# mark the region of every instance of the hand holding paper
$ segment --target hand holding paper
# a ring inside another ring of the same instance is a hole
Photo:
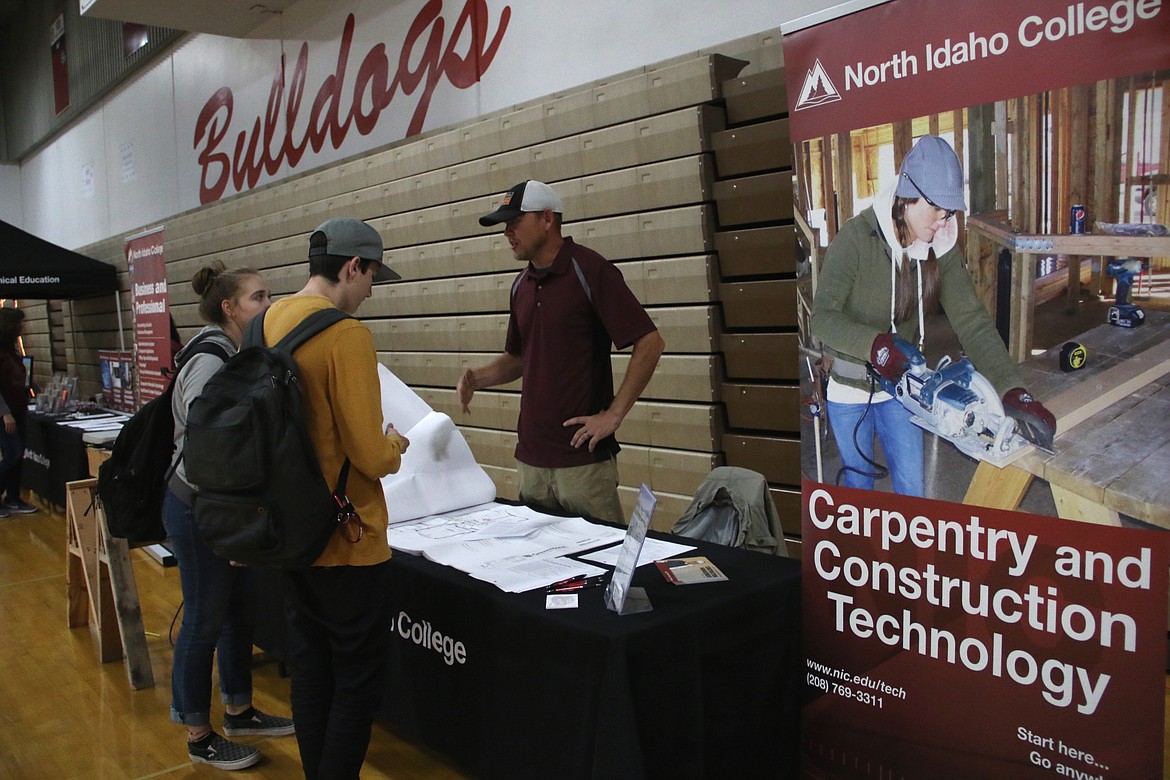
[[[391,524],[481,504],[495,500],[495,485],[485,471],[477,463],[467,443],[448,416],[434,411],[416,394],[383,366],[379,365],[382,394],[383,420],[388,432],[401,435],[391,419],[407,433],[402,439],[410,448],[409,455],[404,455],[399,471],[382,479]]]

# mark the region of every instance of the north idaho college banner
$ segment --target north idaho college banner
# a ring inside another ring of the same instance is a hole
[[[820,481],[802,483],[803,638],[807,665],[802,720],[802,775],[810,778],[1116,780],[1162,777],[1169,535],[1162,531],[1100,525],[939,500],[955,493],[931,492],[973,466],[944,436],[924,435],[954,459],[926,463],[926,499],[895,495],[887,472],[900,462],[874,464],[875,491],[837,486],[842,443],[850,429],[829,412],[829,436],[802,438],[803,462],[827,463]],[[881,328],[849,319],[841,300],[888,301],[894,290],[847,287],[864,262],[889,263],[888,254],[859,258],[853,248],[866,246],[849,219],[891,218],[897,169],[916,140],[929,132],[951,144],[964,168],[965,203],[1010,204],[1012,219],[1060,196],[1063,176],[1104,183],[1126,175],[1118,161],[1095,151],[1107,137],[1128,160],[1147,153],[1121,139],[1151,137],[1165,150],[1166,73],[1170,68],[1170,9],[1164,0],[1115,0],[1111,2],[863,0],[782,27],[791,137],[797,145],[799,197],[818,244],[818,291],[810,300],[812,317],[801,317],[801,344],[814,351],[834,337],[842,355],[862,339],[867,346]],[[1044,140],[1088,113],[1096,144],[1072,149],[1072,161],[1039,155]],[[1102,211],[1131,194],[1125,180],[1098,200]],[[958,247],[970,215],[963,208],[952,220]],[[1057,430],[1056,448],[1069,447],[1078,429]],[[996,117],[996,139],[983,138],[988,117]],[[961,327],[944,311],[937,329]],[[924,353],[939,347],[924,326]],[[1023,232],[1052,231],[1038,220]],[[1103,458],[1126,456],[1122,442]],[[827,251],[842,232],[848,240]],[[841,393],[842,405],[861,401]]]
[[[1170,55],[1170,9],[1163,0],[1118,0],[1102,3],[1055,0],[967,0],[958,3],[935,0],[894,0],[833,20],[791,32],[784,28],[784,58],[788,81],[791,138],[797,141],[962,106],[976,105],[1047,90],[1165,69]]]

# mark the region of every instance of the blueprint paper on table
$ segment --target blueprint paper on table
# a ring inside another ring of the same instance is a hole
[[[527,507],[494,503],[390,526],[387,534],[390,545],[395,550],[417,554],[495,585],[506,592],[521,592],[549,585],[573,576],[599,576],[607,573],[605,569],[564,556],[621,540],[626,535],[624,529],[597,525],[578,517],[552,516]]]
[[[384,366],[378,365],[382,399],[383,423],[392,423],[410,442],[397,473],[385,476],[381,480],[387,504],[390,525],[493,501],[496,496],[495,484],[475,459],[466,441],[448,416],[435,411]]]

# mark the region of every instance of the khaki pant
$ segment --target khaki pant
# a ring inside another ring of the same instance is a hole
[[[603,461],[583,466],[551,469],[534,467],[517,461],[517,469],[520,498],[522,502],[557,512],[583,515],[590,518],[623,524],[627,522],[618,497],[618,479],[616,459],[610,458]]]

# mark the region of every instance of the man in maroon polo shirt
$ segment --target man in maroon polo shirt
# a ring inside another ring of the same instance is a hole
[[[617,494],[617,429],[650,380],[665,344],[653,322],[625,283],[620,271],[602,256],[561,235],[562,200],[547,184],[531,180],[519,183],[506,193],[498,210],[480,218],[481,226],[503,224],[515,258],[528,264],[513,283],[505,351],[487,365],[465,371],[455,388],[465,414],[475,390],[524,378],[515,455],[521,500],[535,506],[617,522],[626,520]],[[629,366],[619,390],[614,394],[611,364],[611,343],[621,349],[633,346]]]

